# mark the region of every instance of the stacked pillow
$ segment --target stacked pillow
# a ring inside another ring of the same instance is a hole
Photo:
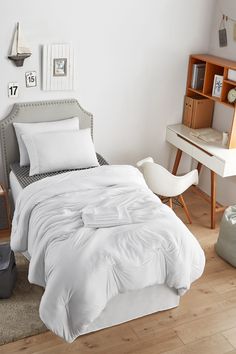
[[[59,121],[40,123],[13,123],[17,138],[20,155],[20,166],[25,166],[30,165],[30,176],[37,174],[56,171],[90,167],[99,166],[97,159],[95,150],[91,135],[90,129],[79,129],[79,118],[77,117],[72,118]]]

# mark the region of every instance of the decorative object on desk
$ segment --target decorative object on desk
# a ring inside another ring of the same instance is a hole
[[[36,72],[34,71],[29,71],[31,72],[26,72],[25,75],[26,87],[36,87],[37,85],[37,81]]]
[[[11,98],[17,98],[19,93],[19,84],[16,82],[12,82],[8,84],[8,97]]]
[[[232,88],[234,89],[230,89],[227,96],[229,103],[235,103],[236,101],[236,88]]]
[[[220,23],[219,34],[219,46],[222,47],[223,47],[227,46],[227,32],[225,26],[225,19],[227,23],[228,19],[228,16],[225,16],[223,13],[222,19]]]
[[[227,146],[228,144],[229,137],[229,133],[227,132],[223,132],[222,135],[222,144],[223,146]]]
[[[203,87],[204,78],[206,65],[205,63],[195,63],[197,64],[193,64],[192,71],[192,75],[191,88],[194,89],[201,90]]]
[[[52,90],[56,91],[63,90],[74,90],[74,53],[72,47],[68,44],[49,44],[43,46],[43,72],[42,89],[48,91]]]
[[[11,54],[7,57],[14,62],[17,67],[22,67],[26,58],[30,57],[32,53],[29,47],[25,44],[20,27],[19,23],[17,23],[16,29],[14,34],[13,41],[11,49]]]
[[[221,75],[215,75],[214,78],[213,86],[212,91],[212,96],[216,97],[220,97],[221,96],[223,81],[223,76]]]
[[[191,97],[185,96],[184,103],[183,120],[183,124],[194,129],[211,127],[212,123],[213,114],[214,106],[214,102],[211,100],[207,98],[198,96],[199,97]]]

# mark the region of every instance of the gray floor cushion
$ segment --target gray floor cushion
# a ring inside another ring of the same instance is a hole
[[[235,206],[231,206],[226,209],[223,216],[222,220],[221,220],[219,236],[217,242],[215,246],[216,251],[219,256],[224,259],[228,262],[235,267],[236,267],[236,204]]]

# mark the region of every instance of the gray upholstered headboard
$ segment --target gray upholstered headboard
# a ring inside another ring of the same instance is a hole
[[[70,118],[75,116],[79,117],[81,129],[90,127],[93,136],[93,116],[81,107],[76,99],[66,99],[64,100],[57,100],[21,103],[14,104],[14,105],[10,113],[7,117],[0,121],[0,155],[3,171],[4,185],[9,187],[9,182],[10,164],[19,161],[19,151],[13,124],[13,122],[22,122],[29,123],[60,120]]]

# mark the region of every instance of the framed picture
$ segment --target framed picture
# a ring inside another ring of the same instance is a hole
[[[47,44],[43,46],[42,65],[42,89],[46,91],[59,91],[74,90],[75,79],[74,76],[74,51],[71,45],[67,43],[62,43],[60,44]]]
[[[213,86],[212,91],[212,96],[216,97],[220,97],[221,96],[223,81],[223,76],[221,75],[215,75],[214,78]]]
[[[66,76],[67,74],[67,58],[54,58],[53,61],[53,76]]]

